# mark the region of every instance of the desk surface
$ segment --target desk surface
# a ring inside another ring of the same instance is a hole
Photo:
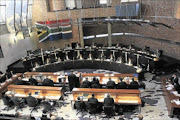
[[[15,93],[16,98],[17,97],[24,98],[28,97],[29,92],[31,92],[32,96],[33,96],[38,99],[43,99],[43,98],[51,100],[59,100],[62,95],[62,97],[64,96],[64,92],[62,87],[52,87],[42,86],[38,86],[22,85],[12,85],[8,86],[8,92],[5,93],[10,96],[11,92]],[[38,92],[38,94],[34,94],[37,92]]]
[[[90,98],[92,94],[95,94],[95,98],[97,98],[99,102],[104,102],[104,98],[105,98],[107,94],[110,94],[112,98],[114,98],[115,103],[119,104],[134,105],[141,105],[142,103],[141,104],[140,93],[141,93],[140,90],[129,90],[125,89],[120,90],[116,89],[100,89],[84,88],[74,88],[73,91],[73,100],[76,101],[77,99],[77,97],[82,97],[83,102],[84,101],[88,101],[88,98]]]
[[[16,79],[21,76],[22,76],[22,73],[18,73],[14,75],[13,76],[13,77],[8,80],[6,80],[6,83],[5,81],[1,87],[0,85],[0,99],[2,94],[2,93],[7,91],[7,88],[8,86],[18,80]]]
[[[173,109],[176,108],[180,108],[180,105],[175,104],[177,103],[173,103],[170,101],[179,99],[179,97],[174,95],[175,94],[173,94],[169,92],[171,91],[166,89],[166,85],[168,85],[168,81],[167,83],[166,78],[163,78],[162,81],[162,86],[165,96],[164,96],[166,104],[166,105],[168,109],[169,116],[173,116]],[[175,91],[174,87],[172,90],[173,91]]]

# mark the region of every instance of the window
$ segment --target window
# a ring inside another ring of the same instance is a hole
[[[6,1],[4,0],[0,0],[0,24],[5,24],[6,20]]]
[[[138,0],[121,0],[121,2],[138,2]]]
[[[107,4],[107,0],[100,0],[100,4]]]
[[[112,2],[112,0],[99,0],[99,3],[102,7],[102,5],[105,6],[111,6]]]

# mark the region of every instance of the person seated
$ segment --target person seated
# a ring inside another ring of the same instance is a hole
[[[16,84],[17,85],[26,85],[26,82],[21,79],[23,78],[19,77],[18,76],[18,80]]]
[[[175,86],[174,84],[174,88],[179,94],[180,90],[180,84],[178,82]]]
[[[106,98],[104,100],[104,106],[114,106],[114,99],[110,97],[109,93]]]
[[[171,82],[173,85],[178,84],[178,78],[176,74],[173,74],[171,78],[170,77]]]
[[[38,83],[36,79],[35,80],[31,74],[31,77],[29,79],[30,85],[37,85],[37,83]]]
[[[100,88],[101,87],[100,84],[94,83],[95,84],[91,84],[91,88]]]
[[[120,82],[117,84],[117,88],[120,89],[127,89],[127,86],[126,82],[124,82],[122,78],[120,78]]]
[[[99,80],[96,78],[94,76],[92,82],[91,80],[91,85],[94,84],[99,84]]]
[[[111,78],[109,78],[109,82],[108,80],[106,87],[110,89],[112,89],[116,88],[116,85],[114,81],[113,82]]]
[[[43,82],[43,84],[42,82],[43,86],[54,86],[54,84],[52,80],[48,78],[51,78],[47,76],[46,77]]]
[[[38,104],[36,103],[38,102],[36,98],[32,96],[31,92],[29,92],[29,96],[25,99],[27,100],[27,99],[32,102],[37,101],[34,103]]]
[[[92,97],[88,99],[88,103],[89,102],[93,104],[98,104],[98,101],[96,97],[95,99],[95,94],[92,94]]]
[[[81,107],[83,108],[81,109],[85,109],[86,106],[84,102],[80,100],[82,99],[79,97],[77,97],[77,101],[75,101],[74,108],[77,109]]]
[[[91,85],[91,84],[88,80],[88,79],[87,77],[85,81],[83,81],[83,84],[86,84],[89,88]]]
[[[102,109],[102,104],[98,102],[98,100],[99,99],[95,98],[95,94],[92,94],[92,97],[88,99],[88,103],[90,103],[97,106],[96,108],[98,109],[95,111],[100,112]]]
[[[135,82],[133,77],[132,80],[129,85],[129,89],[138,89],[139,87],[139,85],[137,81],[136,80]]]

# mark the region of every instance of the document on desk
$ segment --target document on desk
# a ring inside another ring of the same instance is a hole
[[[26,97],[26,95],[20,94],[15,94],[16,97]]]
[[[178,105],[180,105],[180,101],[178,100],[172,100]]]

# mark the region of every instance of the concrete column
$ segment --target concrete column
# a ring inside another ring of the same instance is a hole
[[[83,28],[81,23],[78,24],[79,36],[79,40],[82,48],[83,46],[84,48],[84,44],[83,33]]]
[[[112,39],[111,35],[112,35],[111,27],[111,23],[109,21],[108,23],[108,47],[111,47],[112,45]]]

